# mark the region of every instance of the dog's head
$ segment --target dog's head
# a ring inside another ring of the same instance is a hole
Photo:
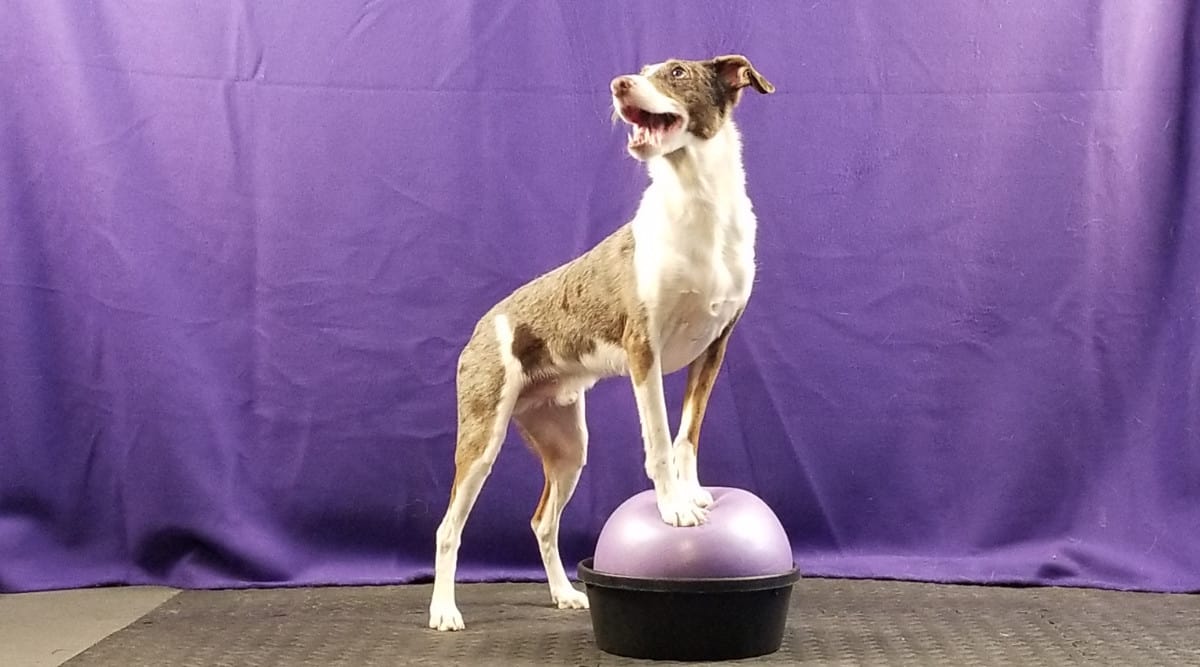
[[[702,61],[670,60],[644,67],[639,74],[619,76],[610,83],[615,114],[632,127],[628,143],[628,153],[640,160],[671,153],[693,142],[708,140],[717,134],[730,115],[744,88],[751,87],[763,94],[774,93],[774,86],[755,69],[746,57],[739,55],[726,55]]]

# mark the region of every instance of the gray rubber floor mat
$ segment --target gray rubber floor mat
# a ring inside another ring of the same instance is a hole
[[[640,663],[604,654],[594,647],[587,612],[551,609],[545,584],[459,585],[457,598],[469,628],[459,633],[440,633],[427,629],[428,585],[222,591],[186,591],[67,663],[75,667],[94,665],[130,666],[485,665],[612,665]],[[1078,589],[959,586],[860,580],[802,579],[793,593],[787,638],[780,652],[744,664],[883,665],[1124,665],[1200,665],[1200,596],[1129,593]]]

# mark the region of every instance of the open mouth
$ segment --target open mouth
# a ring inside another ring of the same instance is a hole
[[[623,106],[620,111],[621,117],[634,128],[631,132],[629,138],[629,148],[635,148],[645,146],[660,146],[666,136],[678,129],[682,124],[682,116],[671,113],[652,113],[633,106]]]

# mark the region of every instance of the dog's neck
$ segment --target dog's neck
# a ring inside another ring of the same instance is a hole
[[[666,218],[688,223],[695,216],[681,215],[698,205],[715,207],[718,219],[731,215],[746,195],[744,170],[742,165],[740,136],[732,120],[728,120],[711,139],[692,143],[669,154],[647,160],[647,167],[654,186],[662,192],[661,202],[667,209]]]

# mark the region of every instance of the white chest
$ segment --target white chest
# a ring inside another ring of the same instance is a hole
[[[651,209],[634,220],[635,266],[639,296],[647,308],[652,335],[656,337],[662,360],[663,373],[671,373],[689,364],[711,344],[749,300],[754,274],[754,217],[748,206],[727,206],[724,213],[708,203],[680,211],[680,217],[672,220],[655,219]]]

